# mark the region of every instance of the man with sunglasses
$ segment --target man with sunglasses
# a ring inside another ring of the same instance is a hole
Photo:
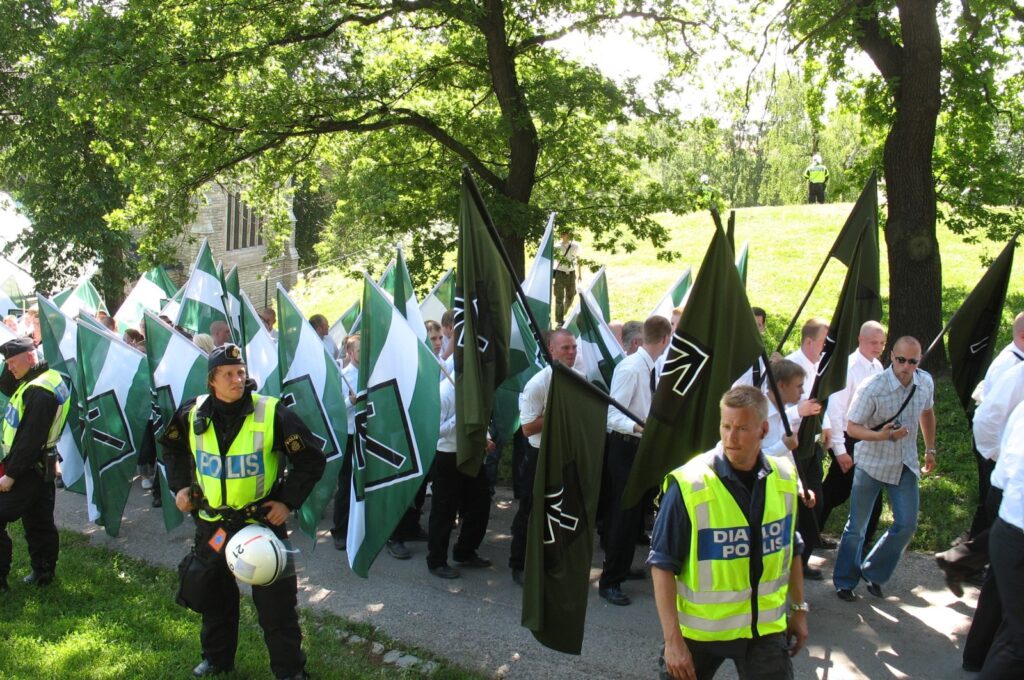
[[[917,370],[923,353],[920,343],[913,337],[905,336],[897,340],[890,354],[891,364],[886,370],[865,382],[854,397],[849,409],[847,432],[857,440],[854,456],[856,460],[849,515],[840,544],[833,575],[833,581],[838,597],[846,601],[856,601],[854,590],[862,578],[868,583],[867,591],[876,597],[884,597],[881,586],[889,580],[916,529],[919,503],[919,477],[935,469],[935,415],[933,409],[934,384],[929,374]],[[887,492],[894,518],[893,523],[862,560],[865,530],[875,501],[883,487]],[[919,426],[925,445],[925,464],[920,466],[916,441]]]

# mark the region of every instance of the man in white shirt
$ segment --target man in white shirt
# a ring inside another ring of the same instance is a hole
[[[642,518],[642,505],[638,504],[632,508],[622,508],[621,501],[644,427],[638,424],[614,407],[609,407],[607,419],[608,435],[606,472],[610,480],[611,501],[605,517],[605,559],[599,585],[599,595],[611,604],[621,606],[630,605],[630,599],[621,591],[621,584],[630,577],[637,536]],[[655,359],[662,354],[670,341],[672,333],[670,322],[662,316],[653,316],[644,321],[643,344],[639,350],[626,358],[616,366],[610,388],[610,396],[639,418],[647,418],[656,384]]]
[[[580,246],[578,242],[571,240],[571,231],[565,230],[560,233],[560,242],[554,245],[553,250],[554,260],[553,279],[555,303],[555,316],[558,326],[562,326],[564,322],[565,311],[572,306],[576,293],[576,282],[582,279],[582,267],[579,260]]]
[[[829,328],[827,322],[822,319],[812,318],[805,322],[801,330],[801,344],[799,348],[785,357],[805,370],[807,376],[801,401],[796,408],[789,411],[793,430],[798,432],[803,415],[799,415],[802,407],[804,413],[814,414],[820,412],[820,405],[810,399],[810,393],[813,388]],[[820,504],[816,504],[818,510],[801,505],[798,510],[798,530],[804,540],[804,578],[808,580],[822,580],[823,576],[819,569],[807,565],[813,550],[821,545],[820,529],[821,525]],[[811,491],[817,499],[822,495],[823,463],[824,453],[821,446],[816,445],[814,454],[811,458],[797,461],[798,472],[805,489]],[[827,412],[822,417],[822,441],[825,449],[831,445],[831,430]],[[798,414],[794,422],[793,413]],[[808,407],[808,402],[814,406]]]
[[[513,471],[518,485],[522,490],[518,502],[518,508],[511,525],[511,545],[509,561],[513,580],[522,586],[528,525],[532,506],[532,492],[544,421],[544,411],[550,386],[552,371],[551,366],[547,366],[528,381],[519,397],[520,419],[523,433],[527,438],[526,450],[517,469]],[[568,330],[556,329],[549,334],[547,346],[553,360],[572,369],[576,361],[577,345],[575,337]]]
[[[884,327],[876,321],[867,321],[861,327],[858,337],[858,348],[848,357],[846,388],[829,396],[827,412],[832,429],[832,463],[822,485],[821,525],[825,525],[832,510],[846,502],[850,496],[853,480],[853,452],[856,441],[845,433],[850,402],[861,384],[884,370],[879,358],[884,350],[887,336]],[[873,509],[866,531],[865,544],[872,544],[880,515],[882,503],[880,495]],[[823,542],[823,547],[834,548],[836,544]]]
[[[342,388],[346,394],[347,430],[346,449],[338,479],[338,487],[334,498],[333,521],[331,532],[334,548],[345,551],[350,510],[352,478],[352,458],[354,450],[355,416],[359,378],[360,338],[358,334],[347,336],[344,342],[344,353],[347,363],[341,371],[342,379]]]
[[[991,568],[1001,604],[1002,620],[978,678],[989,680],[1019,678],[1024,660],[1024,609],[1020,605],[1020,594],[1024,588],[1024,486],[1024,406],[1018,405],[1013,411],[1006,425],[1001,441],[999,456],[993,476],[999,480],[1003,489],[1002,501],[990,531],[990,550]]]
[[[337,361],[339,353],[339,349],[329,333],[329,324],[326,317],[321,314],[316,314],[309,318],[309,321],[314,330],[321,339],[324,346],[328,354],[333,361]]]

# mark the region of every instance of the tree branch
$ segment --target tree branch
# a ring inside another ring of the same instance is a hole
[[[897,81],[901,73],[904,56],[903,49],[883,34],[880,20],[877,13],[867,14],[870,9],[871,0],[857,0],[857,5],[864,13],[858,14],[854,20],[862,31],[857,39],[858,43],[872,60],[885,80],[891,84]]]

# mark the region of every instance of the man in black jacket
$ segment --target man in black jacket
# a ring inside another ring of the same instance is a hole
[[[10,398],[0,429],[0,440],[4,454],[0,476],[0,590],[8,590],[7,578],[12,562],[12,542],[5,529],[8,523],[21,518],[33,572],[24,579],[25,583],[45,586],[52,582],[59,551],[59,537],[54,521],[55,490],[54,481],[54,458],[50,456],[64,426],[70,405],[68,387],[59,374],[37,359],[33,341],[29,338],[18,338],[4,343],[0,348],[5,361],[5,367],[0,378],[0,391]]]
[[[323,473],[326,461],[315,439],[303,422],[276,399],[255,393],[255,384],[248,379],[239,348],[229,343],[212,351],[208,364],[210,393],[182,405],[162,435],[169,486],[181,511],[194,513],[196,528],[194,553],[209,568],[198,606],[203,618],[201,637],[203,660],[192,672],[198,678],[226,673],[233,668],[239,621],[239,593],[235,579],[227,567],[224,550],[231,536],[249,523],[259,521],[268,526],[282,541],[288,537],[285,524],[288,514],[301,506]],[[287,573],[269,585],[252,587],[253,598],[270,656],[271,668],[277,678],[305,678],[297,604],[297,582],[294,573]]]

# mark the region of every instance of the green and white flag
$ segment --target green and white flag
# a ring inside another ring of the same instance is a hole
[[[741,247],[736,258],[736,265],[742,282],[745,287],[747,282],[749,247],[749,242],[745,241]]]
[[[218,320],[227,322],[227,314],[224,307],[224,290],[208,243],[205,238],[201,245],[191,273],[182,293],[181,303],[177,316],[170,317],[176,324],[194,333],[209,333],[211,323]]]
[[[407,320],[421,342],[427,343],[427,335],[423,320],[404,258],[400,244],[397,249],[393,294],[394,306]]]
[[[408,322],[390,302],[382,289],[365,276],[363,300],[365,319],[361,333],[360,364],[356,421],[356,441],[351,506],[346,548],[353,572],[365,578],[373,562],[411,503],[432,463],[439,433],[440,403],[437,362],[425,344],[421,342]]]
[[[21,318],[26,302],[26,297],[13,274],[6,278],[0,286],[0,315],[12,314]]]
[[[522,286],[530,307],[542,331],[550,330],[552,280],[553,264],[553,232],[555,215],[553,211],[549,216],[546,228],[529,272]]]
[[[281,384],[278,353],[278,346],[262,322],[247,295],[243,291],[240,295],[241,309],[241,324],[243,336],[240,344],[246,364],[248,376],[256,382],[258,392],[271,396],[279,396],[281,392]]]
[[[93,482],[92,498],[99,512],[97,523],[101,524],[109,536],[118,537],[123,512],[134,476],[140,447],[144,445],[145,432],[152,411],[149,378],[145,355],[110,333],[102,333],[87,325],[78,324],[77,350],[82,419],[82,445]]]
[[[298,512],[300,527],[308,536],[315,539],[316,527],[324,509],[333,497],[336,488],[347,436],[347,415],[345,399],[348,390],[344,388],[338,366],[328,354],[321,339],[285,291],[282,285],[277,285],[277,304],[279,316],[278,359],[282,379],[281,392],[282,403],[296,413],[320,442],[326,465],[323,474]]]
[[[225,284],[224,305],[232,335],[234,344],[240,344],[243,337],[241,314],[240,286],[237,265],[232,267],[224,278]]]
[[[144,315],[145,334],[148,372],[152,394],[152,409],[153,433],[156,440],[157,468],[161,481],[160,485],[164,525],[168,532],[182,523],[184,516],[175,506],[175,499],[169,488],[164,460],[164,453],[160,438],[177,409],[189,399],[208,393],[207,380],[207,369],[208,355],[186,337],[147,311]]]
[[[590,294],[592,301],[594,301],[606,324],[611,322],[609,292],[605,267],[602,265],[598,271],[591,280],[586,288],[586,292]]]
[[[37,294],[42,345],[45,358],[50,368],[61,374],[71,385],[70,409],[65,426],[57,445],[57,449],[62,461],[61,468],[62,479],[67,489],[85,495],[92,482],[86,478],[89,472],[85,464],[84,452],[81,447],[82,432],[81,428],[79,378],[77,364],[77,345],[78,323],[58,309],[52,301],[41,294]],[[90,502],[89,521],[95,521],[98,517],[98,512]]]
[[[167,303],[163,307],[159,313],[173,320],[177,318],[180,310],[186,286],[184,285],[178,289]]]
[[[95,315],[99,311],[108,312],[107,308],[98,291],[91,283],[91,277],[85,279],[74,288],[59,305],[62,312],[71,317],[75,316],[81,311],[85,311],[91,315]]]
[[[177,290],[173,282],[162,267],[157,266],[143,274],[129,293],[120,307],[114,315],[120,333],[130,328],[139,330],[145,310],[155,312],[161,309]]]
[[[455,278],[453,269],[449,269],[441,278],[420,304],[420,313],[424,320],[432,320],[440,323],[443,315],[447,310],[451,309],[454,303],[454,296]]]
[[[393,300],[395,291],[396,279],[396,271],[395,260],[391,260],[382,275],[378,280],[378,284],[384,291],[388,293],[389,297]]]
[[[358,326],[361,315],[361,302],[357,301],[337,319],[333,325],[329,329],[328,334],[332,339],[343,354],[344,351],[344,342],[347,337],[355,332]]]
[[[652,311],[649,316],[659,315],[671,321],[673,309],[685,306],[692,284],[691,268],[688,267],[672,286],[668,290]]]
[[[87,325],[98,331],[120,337],[117,333],[113,333],[94,316],[81,309],[74,317],[76,322],[81,325]]]
[[[609,392],[614,369],[624,357],[621,346],[601,314],[597,304],[589,294],[584,292],[579,296],[582,302],[581,311],[577,320],[579,327],[577,369],[585,375],[587,380],[607,392]]]
[[[519,426],[519,396],[528,381],[546,365],[530,327],[528,319],[521,303],[516,298],[512,307],[512,321],[509,351],[509,376],[496,390],[493,416],[496,434],[495,441],[499,444],[510,441],[515,431]]]
[[[4,324],[0,324],[0,345],[17,338],[16,334],[12,331]],[[0,391],[0,413],[5,413],[9,398]],[[1,355],[0,358],[0,375],[5,369],[5,362]]]

